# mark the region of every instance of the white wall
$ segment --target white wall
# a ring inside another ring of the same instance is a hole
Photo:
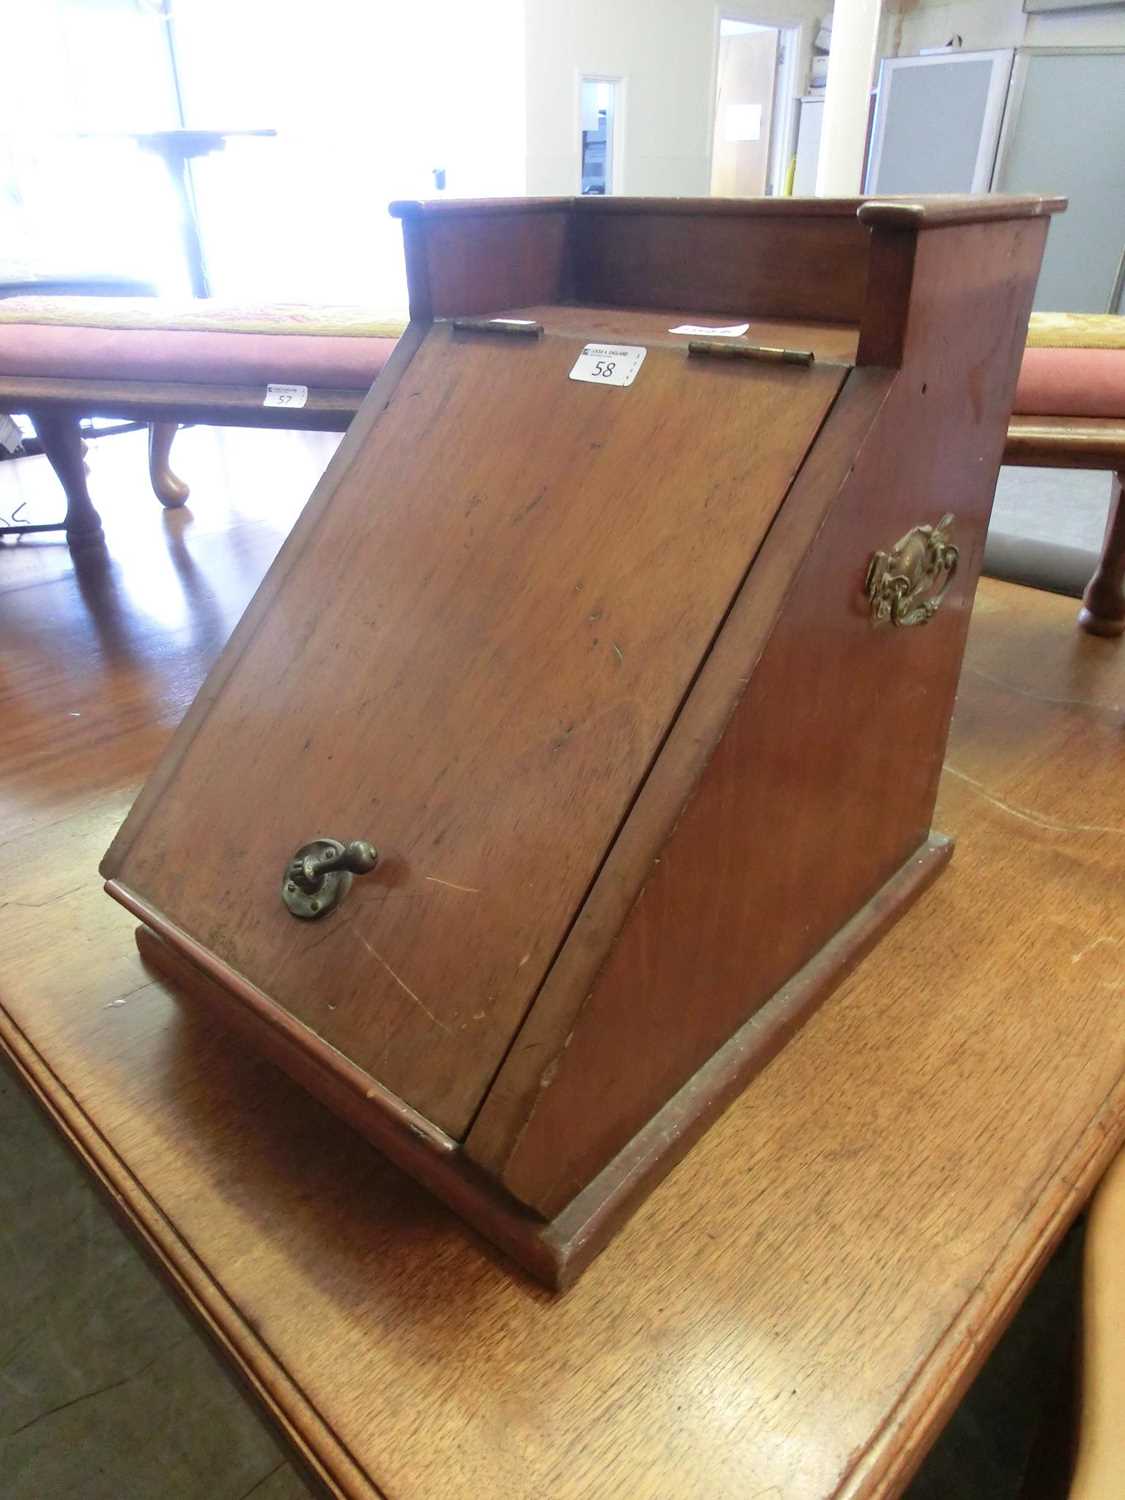
[[[1081,10],[1027,16],[1021,0],[887,0],[881,44],[881,55],[900,56],[915,54],[924,48],[942,46],[952,35],[961,34],[963,51],[1022,46],[1061,47],[1125,45],[1125,8]]]
[[[582,73],[625,77],[623,171],[613,190],[633,195],[707,195],[709,188],[719,14],[746,20],[790,25],[806,21],[797,89],[804,90],[814,21],[830,7],[829,0],[694,0],[526,0],[527,192],[534,195],[576,193],[579,173],[577,78]]]
[[[957,33],[962,37],[962,50],[983,50],[1022,45],[1025,18],[1021,0],[897,0],[889,0],[885,13],[882,54],[897,56],[916,54],[924,48],[941,46]]]
[[[1125,46],[1125,9],[1117,7],[1112,9],[1081,10],[1070,12],[1032,15],[1026,17],[1027,25],[1023,45],[1040,47]]]
[[[188,123],[218,122],[223,128],[269,126],[279,132],[273,141],[233,142],[194,175],[215,283],[223,295],[365,302],[389,313],[406,307],[401,226],[387,215],[389,199],[435,197],[434,167],[447,170],[447,196],[504,196],[524,191],[523,0],[430,0],[426,6],[337,0],[269,0],[192,0],[176,9],[176,33]]]
[[[0,2],[6,63],[0,90],[0,262],[10,269],[103,271],[176,281],[182,263],[177,204],[158,160],[115,132],[166,129],[178,124],[162,22],[139,12],[133,0],[41,0],[29,6]]]
[[[706,193],[709,172],[711,88],[715,17],[713,0],[666,0],[658,7],[637,0],[526,0],[527,191],[531,194],[572,194],[578,190],[579,136],[576,101],[579,73],[626,77],[624,120],[619,117],[614,128],[623,132],[622,174],[613,187],[619,192],[662,195]]]

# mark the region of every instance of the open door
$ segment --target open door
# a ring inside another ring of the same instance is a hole
[[[711,189],[711,195],[745,197],[766,195],[769,176],[771,132],[779,52],[779,31],[774,27],[722,20],[720,33]]]

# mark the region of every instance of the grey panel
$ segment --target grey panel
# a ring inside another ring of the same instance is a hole
[[[1120,0],[1024,0],[1023,8],[1026,13],[1031,14],[1080,9],[1105,9],[1116,4],[1120,4]]]
[[[1025,85],[996,186],[1002,192],[1064,193],[1071,200],[1067,213],[1053,218],[1035,301],[1036,309],[1088,312],[1106,312],[1125,241],[1125,52],[1029,55]]]
[[[970,193],[980,144],[992,71],[991,59],[941,59],[933,64],[897,68],[885,63],[880,81],[880,105],[886,99],[886,121],[881,154],[870,190],[883,194],[910,193]]]

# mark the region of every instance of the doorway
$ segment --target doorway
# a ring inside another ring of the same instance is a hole
[[[607,195],[620,191],[620,97],[624,84],[623,79],[603,76],[584,75],[579,77],[580,191],[581,195]]]
[[[793,149],[796,102],[795,76],[801,28],[746,21],[733,16],[720,15],[719,27],[710,192],[716,196],[775,196],[789,191],[789,172]]]

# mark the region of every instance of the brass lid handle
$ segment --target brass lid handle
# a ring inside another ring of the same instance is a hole
[[[350,888],[353,876],[366,874],[375,868],[379,855],[373,845],[364,839],[347,842],[321,837],[301,846],[287,864],[281,890],[283,903],[293,915],[305,919],[314,919],[325,915],[337,906]]]

